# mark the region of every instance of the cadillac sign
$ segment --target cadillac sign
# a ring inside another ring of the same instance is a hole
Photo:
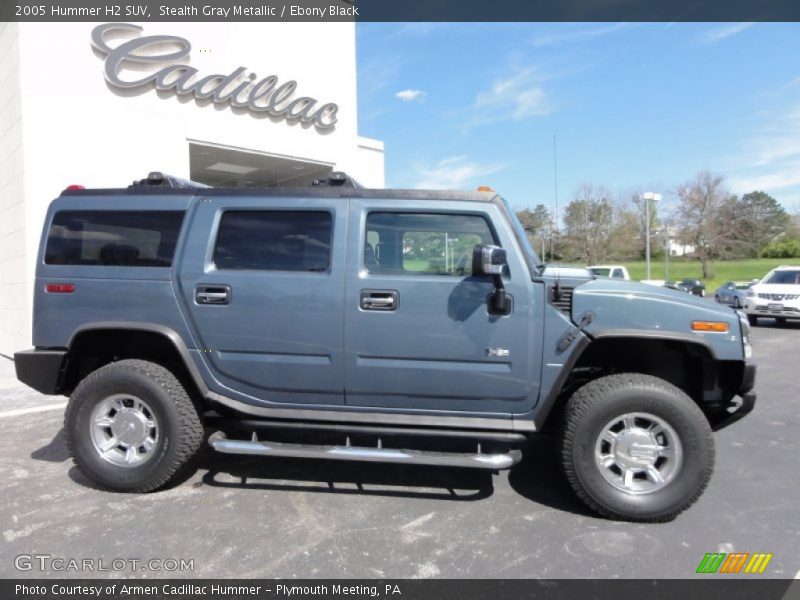
[[[199,77],[197,69],[184,63],[191,52],[191,43],[182,37],[166,35],[140,36],[142,27],[126,23],[110,23],[98,26],[92,32],[92,47],[105,57],[104,67],[105,79],[110,86],[123,90],[136,90],[150,86],[159,91],[173,93],[182,97],[192,97],[200,101],[209,101],[213,104],[304,124],[312,124],[320,131],[333,130],[337,121],[338,106],[333,103],[322,104],[314,98],[305,96],[295,97],[297,82],[292,80],[281,83],[275,74],[261,78],[244,67],[237,67],[229,75],[215,74]],[[135,66],[138,71],[152,66],[154,71],[143,77],[124,80],[121,73],[126,67]],[[117,38],[121,33],[126,37],[135,36],[112,47],[105,41],[112,31]]]

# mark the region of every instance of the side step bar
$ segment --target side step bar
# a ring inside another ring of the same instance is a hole
[[[376,447],[340,446],[330,446],[259,441],[254,436],[250,441],[228,439],[222,431],[210,435],[209,442],[213,449],[221,453],[266,456],[341,460],[356,461],[476,468],[495,470],[508,469],[521,460],[521,450],[513,449],[504,453],[465,453],[437,452]]]

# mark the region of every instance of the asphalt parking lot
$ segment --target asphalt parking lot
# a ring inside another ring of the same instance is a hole
[[[706,552],[773,552],[765,577],[794,578],[800,568],[800,483],[798,475],[800,448],[800,322],[779,327],[766,318],[753,333],[758,368],[756,409],[748,418],[716,434],[717,464],[710,486],[697,504],[672,523],[652,525],[613,522],[593,516],[576,500],[560,473],[554,445],[550,439],[538,440],[515,469],[497,475],[461,470],[216,456],[208,450],[191,476],[173,489],[149,495],[123,495],[93,490],[67,457],[62,428],[64,398],[44,397],[16,383],[12,362],[0,357],[0,518],[3,535],[0,568],[1,577],[85,577],[97,574],[44,570],[17,571],[14,558],[19,555],[46,554],[56,558],[120,559],[192,559],[193,572],[147,572],[148,576],[236,577],[297,577],[642,578],[690,578]],[[144,573],[111,570],[98,575],[140,576]]]

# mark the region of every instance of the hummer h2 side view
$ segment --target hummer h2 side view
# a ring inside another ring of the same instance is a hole
[[[69,395],[65,418],[66,441],[75,463],[95,485],[117,491],[148,492],[169,484],[205,443],[223,453],[503,469],[518,463],[528,437],[547,430],[560,434],[562,467],[577,495],[596,512],[611,518],[657,522],[673,518],[701,496],[715,463],[712,431],[740,419],[755,403],[749,324],[741,313],[671,290],[594,276],[585,269],[542,266],[508,204],[493,192],[365,190],[339,174],[311,189],[211,189],[155,174],[125,189],[66,189],[48,208],[38,257],[34,300],[33,349],[14,355],[18,379],[43,393]]]

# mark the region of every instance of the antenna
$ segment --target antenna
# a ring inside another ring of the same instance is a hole
[[[557,233],[558,229],[557,219],[558,221],[558,187],[557,154],[557,139],[556,134],[553,134],[553,157],[554,179],[554,210],[553,223]],[[561,296],[560,281],[560,265],[557,265],[556,270],[556,280],[553,289],[553,299],[556,301],[560,300]],[[555,256],[553,244],[554,237],[551,233],[551,262]]]
[[[557,138],[555,133],[553,136],[553,164],[554,186],[554,211],[551,224],[550,249],[551,260],[553,259],[554,253],[554,230],[558,232],[558,187],[557,154]]]

